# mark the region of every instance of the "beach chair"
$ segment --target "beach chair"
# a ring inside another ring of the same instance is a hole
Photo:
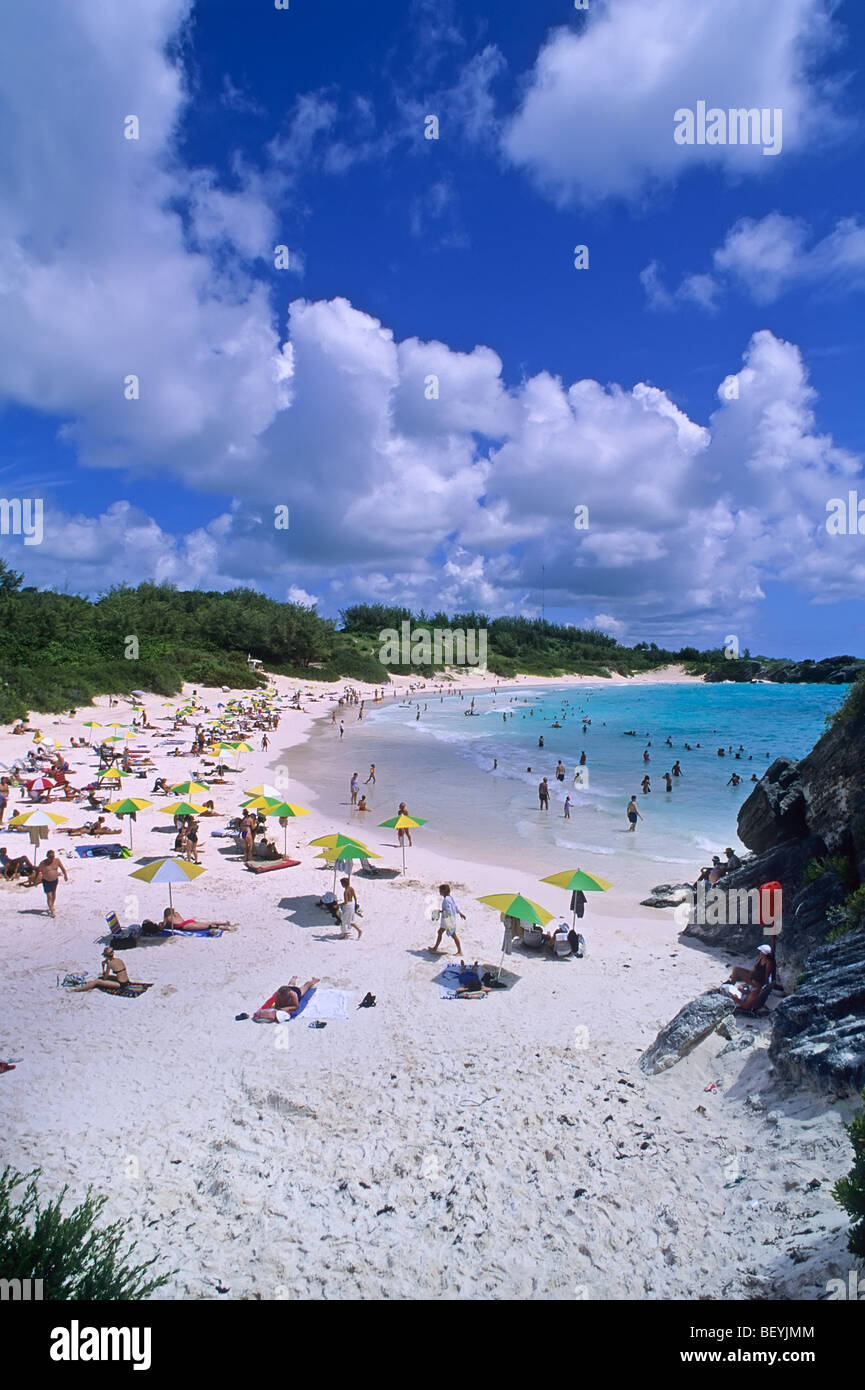
[[[534,950],[541,950],[544,943],[544,934],[542,929],[537,926],[532,926],[523,929],[522,936],[522,943],[527,949]]]
[[[120,944],[125,949],[136,946],[141,931],[141,927],[133,927],[123,928],[115,912],[111,911],[105,916],[109,929],[109,943],[113,946]]]
[[[571,945],[566,931],[557,930],[553,938],[554,953],[557,958],[564,958],[569,957],[573,954]]]

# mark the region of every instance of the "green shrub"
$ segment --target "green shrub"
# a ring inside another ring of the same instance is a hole
[[[844,903],[827,909],[826,922],[830,929],[825,939],[829,943],[836,942],[852,931],[865,925],[865,885],[863,885],[845,899]]]
[[[850,857],[843,853],[838,853],[832,856],[811,860],[804,871],[803,880],[804,884],[810,884],[828,872],[833,872],[848,891],[855,889],[857,882],[856,871]]]
[[[852,1223],[848,1236],[848,1249],[855,1255],[865,1258],[865,1109],[845,1127],[854,1151],[854,1164],[848,1175],[837,1182],[831,1191],[834,1199],[847,1213]]]
[[[108,1198],[93,1196],[90,1188],[84,1201],[65,1216],[60,1211],[68,1189],[64,1187],[57,1199],[41,1206],[35,1181],[42,1171],[37,1169],[25,1175],[7,1166],[0,1175],[0,1277],[7,1279],[37,1279],[43,1282],[43,1298],[48,1301],[81,1300],[142,1300],[166,1284],[174,1271],[147,1278],[148,1264],[132,1265],[127,1263],[135,1248],[135,1242],[121,1255],[121,1248],[127,1229],[125,1221],[118,1221],[99,1230],[94,1224]],[[24,1190],[13,1205],[13,1195],[24,1184]]]

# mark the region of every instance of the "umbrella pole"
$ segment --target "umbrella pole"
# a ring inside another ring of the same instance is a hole
[[[402,872],[404,876],[406,870],[405,847],[405,837],[404,834],[401,841],[402,855]]]

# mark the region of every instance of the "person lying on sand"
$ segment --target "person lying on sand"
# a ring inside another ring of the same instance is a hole
[[[237,924],[227,921],[200,921],[196,919],[182,919],[178,911],[168,906],[159,925],[164,928],[171,928],[182,931],[215,930],[219,928],[226,930],[237,930]]]
[[[476,994],[485,994],[491,992],[490,987],[482,984],[480,973],[479,963],[475,962],[472,967],[467,967],[462,959],[460,965],[461,967],[458,986],[455,992],[458,997]]]
[[[97,988],[113,991],[131,984],[125,963],[120,957],[115,956],[114,949],[110,946],[106,946],[103,951],[102,974],[94,979],[74,988],[72,992],[84,992]]]
[[[298,1009],[302,1000],[319,982],[319,977],[313,977],[301,987],[294,975],[287,985],[281,986],[272,997],[273,1002],[256,1011],[253,1017],[256,1022],[266,1021],[279,1023],[287,1021]]]
[[[88,822],[81,826],[63,828],[61,832],[71,836],[88,835],[98,835],[113,833],[111,828],[105,825],[105,819],[104,815],[100,815],[96,821]]]

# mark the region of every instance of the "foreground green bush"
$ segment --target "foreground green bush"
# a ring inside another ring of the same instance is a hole
[[[64,1187],[57,1199],[41,1206],[35,1182],[41,1169],[25,1175],[7,1166],[0,1176],[0,1276],[4,1279],[30,1279],[43,1281],[42,1297],[48,1301],[83,1300],[129,1300],[146,1298],[169,1281],[170,1272],[147,1279],[148,1265],[128,1265],[136,1243],[120,1254],[127,1227],[121,1220],[99,1230],[94,1224],[108,1198],[93,1196],[90,1188],[84,1201],[65,1216],[60,1211],[68,1189]]]
[[[837,1182],[832,1190],[833,1197],[847,1213],[852,1223],[848,1238],[848,1249],[855,1255],[865,1258],[865,1109],[845,1127],[854,1150],[854,1164],[849,1174]]]

